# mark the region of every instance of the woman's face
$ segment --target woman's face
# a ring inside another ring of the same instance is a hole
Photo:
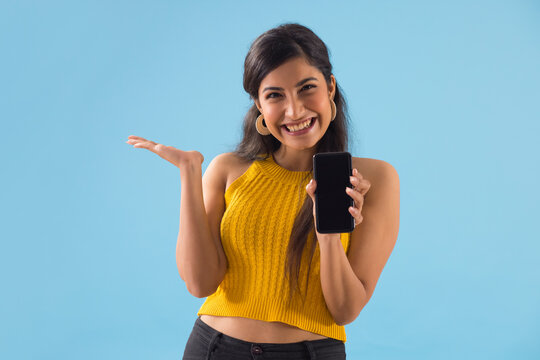
[[[299,150],[311,148],[315,146],[325,133],[331,121],[331,111],[330,99],[333,99],[335,91],[335,77],[331,74],[331,84],[327,85],[323,75],[317,68],[308,64],[304,58],[298,57],[286,62],[268,74],[261,82],[258,93],[259,99],[254,102],[264,117],[266,125],[273,136],[279,140],[284,146]],[[308,129],[301,131],[288,130],[285,125],[304,126],[305,121],[313,118],[312,122]]]

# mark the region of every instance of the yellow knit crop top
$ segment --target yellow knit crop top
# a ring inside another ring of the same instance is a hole
[[[346,342],[345,328],[336,324],[325,303],[320,281],[320,250],[317,242],[308,280],[309,284],[305,303],[302,303],[300,295],[295,292],[292,304],[288,308],[289,280],[285,276],[285,265],[287,248],[294,221],[306,194],[305,187],[311,178],[310,171],[291,171],[278,165],[271,154],[267,159],[253,162],[245,173],[235,180],[224,193],[226,207],[220,226],[221,241],[228,261],[228,267],[223,280],[215,292],[207,298],[196,315],[234,316],[272,322],[277,321],[289,324],[308,331]],[[306,290],[306,279],[309,246],[315,233],[311,232],[304,250],[299,277],[299,285],[303,295]],[[341,240],[344,250],[348,253],[350,237],[350,233],[341,233]]]

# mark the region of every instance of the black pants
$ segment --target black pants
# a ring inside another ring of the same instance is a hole
[[[206,324],[198,317],[195,322],[193,329],[188,339],[182,360],[204,360],[208,359],[223,360],[242,360],[275,359],[302,360],[307,359],[328,360],[333,359],[337,360],[342,359],[346,359],[345,346],[344,342],[332,338],[292,343],[253,343],[244,341],[224,334]]]

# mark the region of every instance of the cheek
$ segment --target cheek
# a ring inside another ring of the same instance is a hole
[[[324,93],[320,93],[315,96],[311,97],[308,102],[310,107],[314,110],[316,110],[320,112],[325,111],[325,110],[329,103],[328,97],[326,97]]]
[[[265,121],[271,125],[276,125],[277,127],[277,124],[282,116],[283,111],[281,110],[279,106],[267,106],[265,110]]]
[[[273,111],[269,110],[271,111],[266,111],[265,116],[265,121],[267,124],[267,126],[277,126],[277,124],[279,120],[279,113],[274,111]]]

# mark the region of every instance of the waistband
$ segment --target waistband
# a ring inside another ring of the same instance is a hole
[[[233,337],[227,335],[218,331],[202,321],[199,315],[195,322],[195,327],[204,338],[209,342],[213,342],[219,335],[220,339],[220,342],[246,352],[251,351],[254,345],[256,345],[264,351],[277,352],[300,352],[306,349],[306,348],[315,350],[334,346],[338,345],[343,346],[344,342],[332,338],[313,340],[309,340],[292,343],[258,343],[249,342]]]

